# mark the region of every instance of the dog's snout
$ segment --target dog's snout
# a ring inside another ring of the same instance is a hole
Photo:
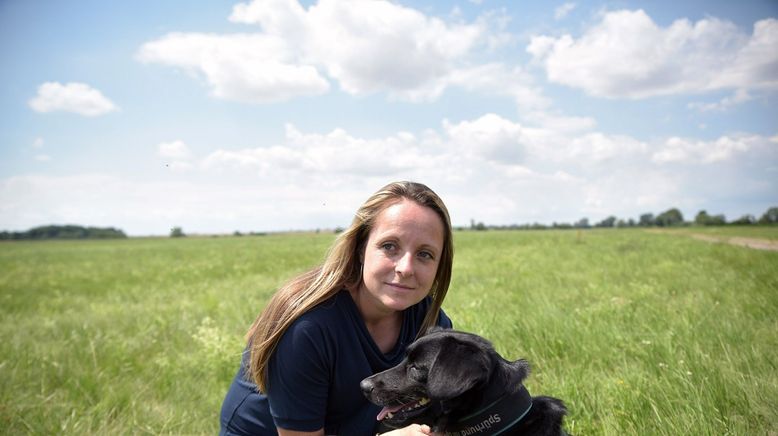
[[[366,378],[360,382],[360,388],[362,389],[363,393],[367,395],[370,394],[374,390],[375,386],[373,382],[368,378]]]

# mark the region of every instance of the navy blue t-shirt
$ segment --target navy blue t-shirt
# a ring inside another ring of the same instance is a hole
[[[394,366],[403,359],[406,347],[414,340],[431,303],[429,298],[405,310],[399,339],[393,350],[386,354],[382,353],[371,337],[350,294],[345,289],[329,300],[309,311],[293,323],[281,338],[268,366],[268,394],[258,393],[257,386],[246,378],[250,352],[244,351],[240,368],[225,398],[221,412],[221,435],[277,435],[276,427],[299,431],[315,431],[323,427],[326,434],[353,435],[375,435],[376,417],[381,408],[368,402],[360,391],[359,382],[366,377]],[[450,320],[441,310],[437,325],[447,328],[453,327]]]

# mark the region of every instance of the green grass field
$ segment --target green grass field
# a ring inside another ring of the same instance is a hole
[[[652,234],[638,229],[585,231],[457,232],[454,277],[444,308],[459,329],[476,332],[492,340],[505,358],[525,357],[535,369],[527,384],[532,393],[563,397],[570,408],[567,429],[578,435],[778,435],[778,253],[701,241],[674,234]],[[235,238],[136,239],[108,241],[0,243],[0,432],[12,434],[216,434],[221,401],[237,368],[245,331],[273,291],[282,281],[320,261],[333,235],[301,234]],[[762,237],[776,239],[778,228],[768,228]]]

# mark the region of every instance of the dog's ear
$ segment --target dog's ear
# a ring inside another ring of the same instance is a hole
[[[520,359],[513,362],[503,360],[500,366],[505,385],[510,388],[517,387],[528,377],[530,370],[529,362],[523,359]]]
[[[491,367],[488,354],[475,344],[460,341],[453,338],[446,338],[445,343],[441,346],[433,364],[429,371],[427,381],[427,388],[430,398],[443,400],[457,397],[478,384],[487,380],[490,375]]]

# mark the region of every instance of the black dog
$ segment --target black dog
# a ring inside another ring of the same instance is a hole
[[[529,375],[529,363],[523,359],[512,362],[503,359],[494,349],[491,343],[477,335],[461,332],[436,328],[409,346],[406,358],[395,367],[367,378],[360,383],[365,396],[372,402],[383,407],[377,418],[387,430],[415,423],[430,425],[434,432],[453,436],[484,435],[522,435],[557,436],[566,434],[562,429],[562,421],[567,410],[561,400],[545,396],[531,397],[521,382]]]

